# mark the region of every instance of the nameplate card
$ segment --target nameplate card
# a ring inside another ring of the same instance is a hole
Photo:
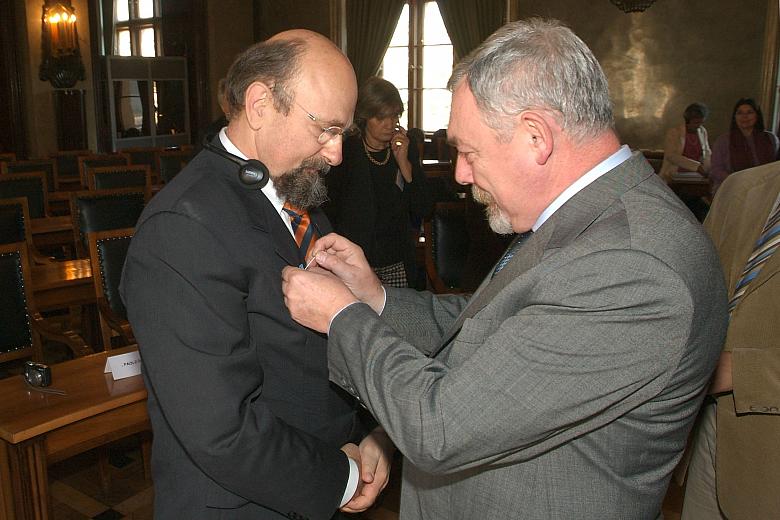
[[[128,353],[107,357],[104,373],[111,373],[114,380],[117,380],[141,374],[141,361],[139,351],[134,351]]]

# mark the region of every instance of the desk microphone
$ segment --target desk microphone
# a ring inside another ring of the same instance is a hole
[[[248,188],[253,189],[261,189],[267,184],[270,178],[269,170],[261,161],[254,159],[243,159],[205,140],[203,146],[205,149],[222,157],[238,165],[238,177],[242,184]]]

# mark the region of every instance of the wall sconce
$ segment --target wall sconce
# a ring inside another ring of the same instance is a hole
[[[77,18],[70,0],[45,0],[42,10],[42,34],[41,38],[42,52],[42,58],[38,77],[43,81],[50,81],[54,88],[70,88],[74,86],[77,80],[85,80],[85,70],[81,58],[76,24]]]

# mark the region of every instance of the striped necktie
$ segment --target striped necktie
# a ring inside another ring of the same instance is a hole
[[[748,259],[744,269],[735,288],[734,294],[729,302],[729,313],[732,312],[745,292],[750,283],[759,273],[763,265],[772,255],[780,244],[780,203],[776,202],[774,209],[770,214],[759,238],[756,243],[754,250]]]
[[[305,262],[318,236],[315,230],[315,226],[311,225],[310,217],[307,211],[295,207],[286,201],[282,209],[290,216],[291,225],[295,240],[299,248],[302,260]]]
[[[494,276],[506,266],[513,257],[522,244],[533,234],[533,231],[528,231],[521,234],[516,238],[514,242],[507,250],[496,266],[494,270],[493,275]]]

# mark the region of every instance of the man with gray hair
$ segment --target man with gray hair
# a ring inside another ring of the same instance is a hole
[[[657,519],[672,470],[677,464],[719,353],[726,326],[726,297],[715,251],[697,221],[656,175],[642,156],[621,145],[615,133],[607,82],[590,49],[569,30],[556,22],[535,19],[507,24],[458,65],[449,84],[453,95],[448,135],[458,152],[455,179],[472,186],[476,199],[484,203],[494,231],[519,235],[473,296],[439,295],[381,287],[358,248],[338,235],[323,236],[313,248],[318,268],[283,270],[283,291],[293,318],[312,329],[328,332],[329,377],[367,405],[405,457],[401,518]]]

